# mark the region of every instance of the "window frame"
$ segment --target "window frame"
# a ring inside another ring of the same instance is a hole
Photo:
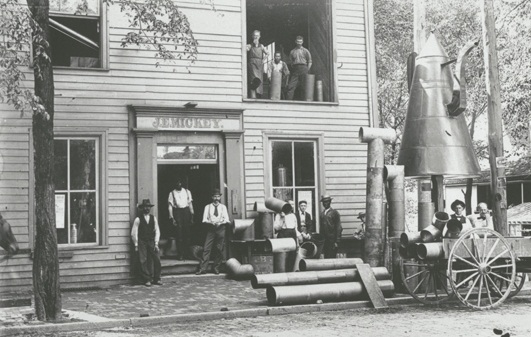
[[[54,140],[60,138],[68,138],[68,137],[81,139],[94,138],[98,138],[98,145],[96,149],[99,157],[99,168],[98,173],[100,179],[96,181],[99,191],[98,206],[100,210],[99,217],[99,231],[98,236],[99,242],[80,244],[57,244],[58,250],[75,250],[98,249],[105,249],[109,247],[108,204],[109,204],[108,197],[108,145],[109,133],[108,129],[103,129],[95,130],[90,128],[76,127],[54,127]],[[29,197],[30,203],[29,208],[30,212],[29,223],[29,234],[31,239],[29,241],[29,248],[34,251],[35,229],[35,218],[33,215],[35,212],[35,197],[33,189],[30,188],[30,193]],[[30,169],[29,174],[30,186],[34,185],[35,175],[34,177],[33,142],[31,128],[29,128],[30,140]]]
[[[263,136],[264,162],[264,181],[267,185],[265,188],[265,198],[274,197],[273,189],[272,154],[272,142],[276,141],[303,142],[312,142],[315,144],[314,153],[315,157],[314,161],[315,165],[315,198],[316,204],[314,217],[316,231],[320,231],[320,222],[319,215],[322,209],[320,201],[320,196],[326,194],[325,183],[324,148],[324,133],[320,132],[308,132],[294,131],[286,132],[282,131],[280,132],[264,131],[262,135]],[[307,186],[300,186],[299,189],[307,189]],[[292,190],[297,188],[295,186],[291,186]]]
[[[108,6],[103,3],[103,0],[99,0],[99,15],[87,15],[87,17],[99,17],[100,41],[100,49],[99,53],[100,63],[100,67],[95,68],[83,67],[57,66],[53,66],[54,69],[74,69],[79,70],[102,71],[109,71],[109,61],[110,57],[109,52],[109,45],[108,22]],[[84,16],[80,15],[67,14],[59,12],[50,11],[49,15],[50,18],[57,17],[74,18],[83,19]],[[33,62],[33,53],[31,53],[32,60]]]
[[[242,102],[248,103],[289,104],[315,105],[334,106],[339,105],[337,63],[337,55],[336,46],[337,36],[336,13],[336,0],[329,0],[330,12],[330,35],[332,40],[330,43],[330,76],[331,74],[330,85],[332,88],[332,96],[330,101],[309,101],[287,100],[274,100],[263,98],[250,98],[248,94],[247,49],[246,49],[248,37],[247,36],[247,0],[241,0],[242,26],[242,45],[241,49],[242,61]]]

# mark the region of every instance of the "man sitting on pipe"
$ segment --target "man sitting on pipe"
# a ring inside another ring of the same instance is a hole
[[[339,212],[331,207],[331,202],[333,198],[328,195],[323,195],[321,200],[324,210],[320,213],[321,232],[324,236],[325,240],[323,249],[325,258],[336,258],[339,243],[343,229],[341,225],[341,221]]]

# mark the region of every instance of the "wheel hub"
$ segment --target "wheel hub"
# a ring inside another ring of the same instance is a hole
[[[491,272],[491,267],[485,263],[480,263],[478,269],[479,273],[482,275],[486,275]]]

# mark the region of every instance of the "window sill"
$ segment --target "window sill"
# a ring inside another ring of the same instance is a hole
[[[339,102],[331,102],[309,101],[296,101],[282,100],[260,99],[254,99],[244,98],[243,101],[245,103],[266,103],[279,104],[300,105],[308,105],[329,106],[339,106]]]
[[[98,68],[82,67],[78,67],[60,66],[53,66],[53,69],[56,70],[61,70],[61,71],[65,70],[84,71],[104,72],[108,72],[111,70],[108,68]]]
[[[58,251],[67,251],[86,250],[98,250],[109,249],[109,246],[107,245],[103,246],[97,245],[78,245],[80,246],[73,245],[69,246],[65,245],[66,246],[58,246]]]

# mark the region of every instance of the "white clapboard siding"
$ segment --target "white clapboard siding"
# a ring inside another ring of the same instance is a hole
[[[328,194],[334,195],[334,205],[341,213],[346,234],[351,234],[360,224],[356,214],[365,208],[366,145],[358,143],[358,129],[369,125],[370,102],[369,93],[364,0],[335,0],[336,76],[338,102],[334,104],[313,104],[250,102],[242,98],[244,59],[242,55],[243,14],[241,0],[215,0],[216,11],[212,11],[209,5],[195,0],[177,0],[189,20],[199,44],[197,60],[192,64],[185,60],[155,66],[154,51],[133,46],[121,47],[121,39],[129,30],[127,19],[116,5],[110,7],[108,14],[109,69],[102,70],[58,68],[54,70],[55,86],[55,126],[62,130],[93,130],[98,134],[105,131],[107,160],[105,175],[107,183],[105,199],[107,206],[105,210],[107,246],[74,250],[72,258],[60,260],[62,288],[80,288],[128,282],[131,278],[130,267],[131,189],[128,105],[179,107],[190,101],[197,101],[202,108],[244,109],[244,169],[246,211],[251,211],[254,201],[263,201],[266,193],[265,171],[271,163],[264,163],[265,154],[263,132],[281,131],[288,134],[295,131],[322,135],[324,185]],[[0,292],[30,288],[32,261],[29,257],[32,211],[30,184],[31,115],[23,116],[6,104],[0,103],[1,122],[0,127],[0,212],[12,223],[15,234],[26,252],[10,260],[9,266],[0,265]],[[32,69],[23,69],[27,77],[25,86],[32,87]]]

